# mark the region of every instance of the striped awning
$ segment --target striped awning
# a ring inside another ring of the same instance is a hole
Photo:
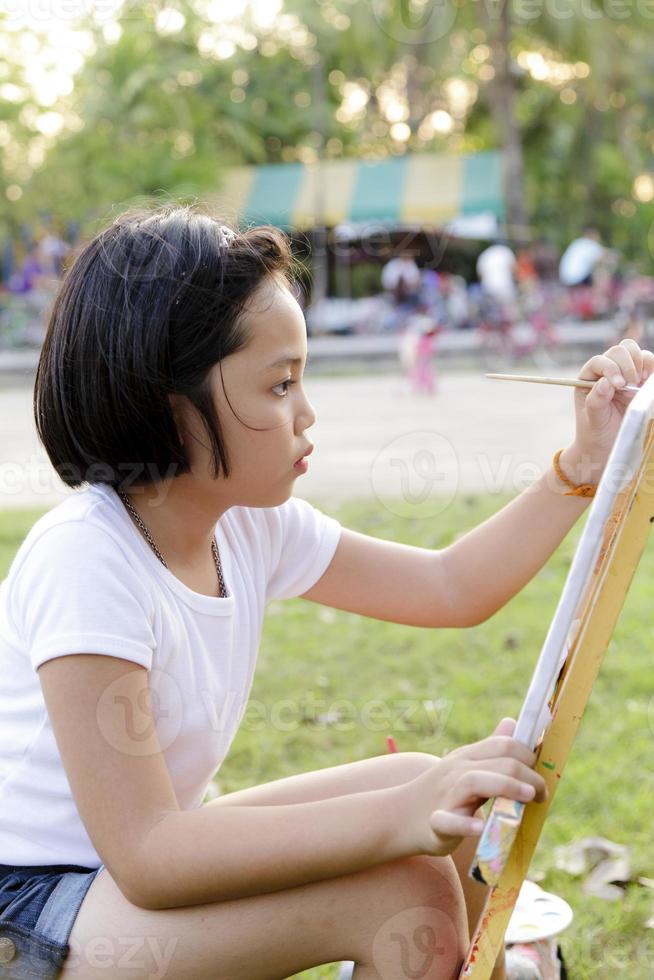
[[[288,229],[308,229],[322,223],[331,228],[341,223],[368,221],[386,221],[401,224],[417,224],[440,225],[456,217],[490,212],[501,220],[504,215],[500,152],[487,151],[474,154],[408,154],[374,162],[350,158],[324,161],[314,165],[295,163],[237,167],[226,171],[215,199],[226,217],[254,223],[268,223]]]

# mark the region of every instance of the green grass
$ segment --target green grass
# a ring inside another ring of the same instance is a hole
[[[288,775],[384,753],[386,733],[392,731],[400,749],[441,753],[489,734],[504,713],[515,717],[556,605],[581,528],[579,523],[546,566],[522,592],[486,624],[466,630],[410,628],[359,617],[300,600],[270,604],[249,709],[217,781],[223,793]],[[544,874],[540,884],[569,900],[576,919],[560,940],[573,979],[612,980],[618,971],[634,980],[651,978],[654,972],[654,930],[645,929],[645,922],[654,912],[654,892],[633,884],[618,903],[585,895],[580,882],[554,868],[553,848],[588,835],[600,835],[631,847],[633,874],[654,877],[653,829],[654,775],[653,619],[650,586],[654,573],[654,548],[650,542],[638,568],[530,870]],[[321,507],[349,527],[381,537],[438,549],[495,512],[507,498],[460,498],[436,519],[400,519],[375,502]],[[40,511],[0,511],[0,577],[4,576],[12,556]],[[305,980],[334,980],[336,966],[325,966],[301,974]]]

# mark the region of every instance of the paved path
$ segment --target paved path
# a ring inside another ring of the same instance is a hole
[[[307,390],[319,417],[310,435],[316,446],[308,473],[297,478],[295,493],[319,503],[376,495],[381,503],[408,517],[419,507],[434,513],[442,510],[455,494],[469,492],[519,492],[547,466],[553,452],[571,439],[574,432],[573,391],[562,387],[514,384],[485,380],[480,372],[443,374],[436,397],[411,395],[400,374],[370,375],[343,378],[307,377]],[[37,439],[31,416],[31,388],[29,384],[0,385],[0,507],[29,506],[48,508],[71,492],[59,481]],[[559,375],[575,376],[580,364],[556,370]]]

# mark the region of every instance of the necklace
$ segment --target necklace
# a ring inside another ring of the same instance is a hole
[[[160,552],[145,524],[129,499],[125,493],[117,491],[118,495],[134,519],[148,541],[157,556],[164,566],[168,568],[167,564]],[[211,547],[219,582],[220,592],[220,597],[227,597],[227,592],[223,577],[221,563],[216,543],[214,538],[212,538]]]

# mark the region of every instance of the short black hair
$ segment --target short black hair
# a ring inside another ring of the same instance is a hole
[[[185,396],[202,417],[211,441],[215,476],[230,476],[229,462],[207,377],[214,364],[248,344],[249,337],[240,316],[249,297],[266,278],[280,274],[291,289],[295,283],[293,253],[288,235],[268,225],[239,230],[229,226],[203,205],[147,205],[125,211],[78,251],[65,276],[53,306],[36,371],[33,408],[37,433],[60,479],[71,487],[102,482],[124,490],[190,472],[190,464],[178,431],[169,398],[172,393]]]

